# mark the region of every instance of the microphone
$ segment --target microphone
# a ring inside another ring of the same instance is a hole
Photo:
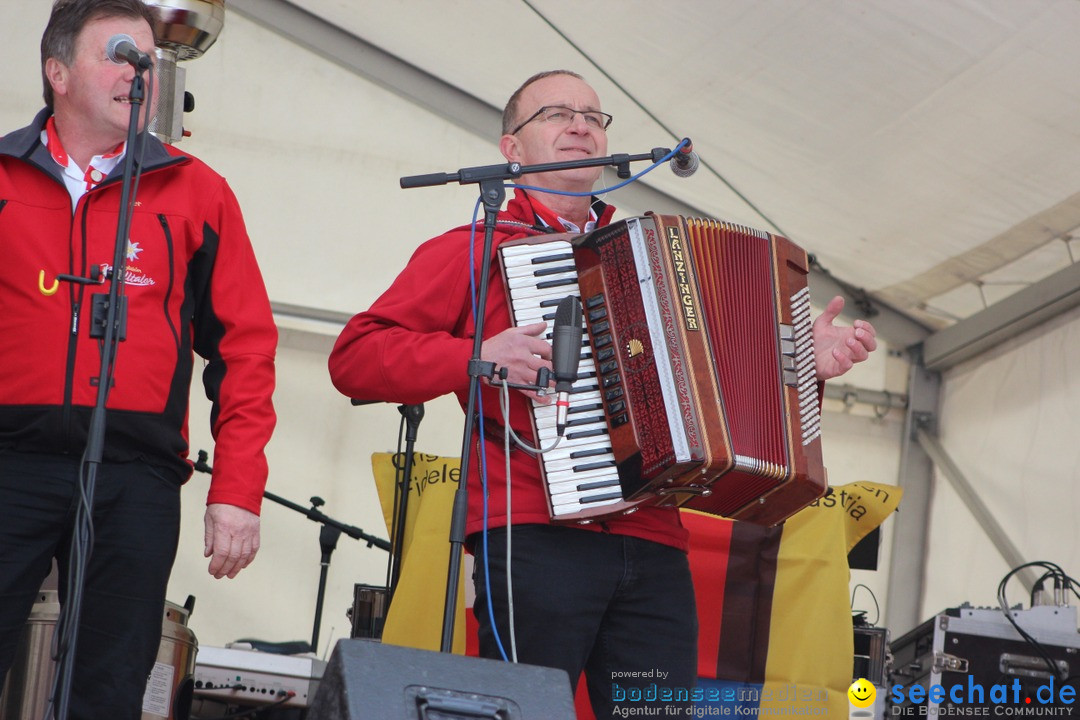
[[[149,55],[138,49],[133,38],[126,34],[116,34],[109,39],[106,46],[106,56],[113,62],[118,64],[129,63],[139,71],[151,69],[153,63]]]
[[[570,295],[560,301],[556,310],[553,329],[552,346],[552,362],[553,372],[556,382],[556,427],[558,436],[563,437],[566,428],[569,403],[569,393],[572,385],[578,378],[578,370],[583,340],[582,311],[580,301],[576,296]]]
[[[669,164],[672,171],[677,177],[688,177],[692,175],[697,171],[700,164],[699,156],[692,149],[692,143],[686,138],[685,144],[672,158]]]

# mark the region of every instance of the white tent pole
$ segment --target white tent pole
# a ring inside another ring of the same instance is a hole
[[[916,441],[917,432],[938,417],[941,376],[924,368],[919,357],[914,353],[908,385],[908,402],[901,444],[898,484],[903,488],[904,496],[894,523],[889,568],[888,587],[885,606],[885,623],[895,638],[917,626],[922,619],[922,605],[928,549],[928,534],[933,464],[926,452]]]

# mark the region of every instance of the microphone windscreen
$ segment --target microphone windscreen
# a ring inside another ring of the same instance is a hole
[[[579,300],[577,296],[569,295],[561,300],[557,307],[554,320],[554,326],[568,326],[581,327],[582,323],[582,313]]]
[[[552,361],[553,373],[557,381],[572,382],[576,380],[581,350],[583,334],[581,305],[577,296],[567,296],[560,301],[557,307],[553,324]]]
[[[670,165],[673,173],[679,177],[688,177],[694,174],[698,170],[700,162],[696,152],[690,151],[688,153],[677,155],[671,160]]]
[[[117,53],[120,44],[125,42],[130,43],[131,46],[136,47],[135,39],[129,34],[116,34],[109,38],[106,45],[106,57],[113,62],[117,64],[124,64],[126,61]]]

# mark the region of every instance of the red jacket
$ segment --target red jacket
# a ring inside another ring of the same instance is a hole
[[[453,391],[465,408],[470,384],[466,369],[472,353],[474,330],[470,305],[469,226],[448,232],[421,245],[389,289],[370,308],[351,319],[338,340],[328,362],[334,384],[344,395],[365,400],[413,404],[425,402]],[[686,549],[688,540],[675,509],[644,508],[635,513],[584,528],[639,537]],[[520,450],[510,452],[514,524],[550,522],[537,459]],[[540,232],[535,226],[540,216],[555,227],[553,213],[519,190],[500,216],[494,247],[506,240]],[[489,528],[506,525],[505,460],[501,441],[484,441],[489,489]],[[503,282],[496,262],[493,266],[484,323],[484,336],[491,337],[511,326]],[[468,534],[483,529],[479,462],[474,452],[470,465]],[[519,392],[511,391],[511,425],[520,436],[531,439],[528,399]],[[481,395],[486,424],[502,425],[497,390],[484,386]],[[484,232],[479,226],[475,238],[475,266],[479,273]],[[615,209],[596,202],[600,224],[608,224]]]
[[[203,382],[213,405],[211,424],[215,439],[214,474],[207,502],[233,504],[258,513],[267,472],[264,448],[276,421],[271,402],[277,334],[265,289],[236,199],[224,180],[201,161],[148,137],[129,237],[127,275],[124,290],[128,302],[126,340],[119,344],[113,385],[108,398],[105,461],[145,460],[183,481],[189,477],[187,422],[193,351],[205,359]],[[88,276],[92,268],[110,268],[113,259],[121,186],[122,164],[102,183],[81,198],[73,214],[70,196],[40,134],[49,113],[46,109],[27,127],[0,139],[0,255],[4,260],[0,286],[0,447],[28,453],[82,454],[100,368],[99,340],[90,338],[92,294],[108,292],[108,284],[87,286],[55,281],[59,273]]]

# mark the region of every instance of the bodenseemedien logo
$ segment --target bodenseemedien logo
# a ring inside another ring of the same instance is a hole
[[[1024,716],[1072,716],[1076,699],[1076,687],[1051,679],[1034,689],[1022,686],[1019,679],[1014,678],[1011,683],[1000,683],[986,686],[969,675],[966,682],[947,686],[893,685],[889,691],[890,713],[899,716]]]

